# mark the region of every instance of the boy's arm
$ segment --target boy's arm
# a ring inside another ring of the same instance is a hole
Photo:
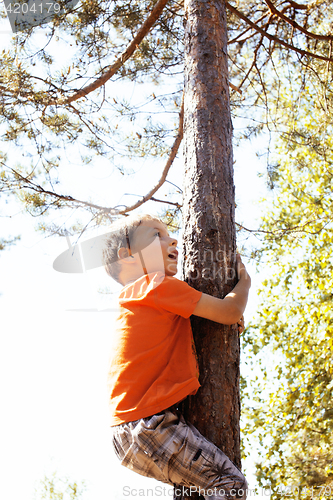
[[[204,293],[202,295],[196,306],[193,314],[219,323],[229,325],[236,324],[242,316],[247,303],[249,289],[251,285],[251,280],[238,253],[237,256],[237,265],[239,281],[232,291],[222,299],[217,298]]]

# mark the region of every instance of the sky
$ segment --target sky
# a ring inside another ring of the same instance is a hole
[[[7,500],[39,500],[35,493],[40,480],[56,472],[59,477],[68,477],[70,481],[85,482],[87,488],[82,500],[121,500],[138,496],[142,498],[171,498],[172,488],[135,474],[119,465],[112,451],[106,392],[106,371],[112,340],[113,308],[120,288],[101,268],[79,275],[57,273],[52,266],[54,259],[67,248],[66,238],[48,237],[36,231],[36,219],[22,212],[22,207],[11,201],[0,217],[0,237],[21,234],[21,241],[0,253],[0,312],[1,316],[0,351],[0,394],[2,405],[0,417],[0,444],[1,467],[0,498]],[[256,176],[263,166],[255,155],[256,144],[249,144],[236,155],[235,174],[237,209],[237,221],[252,228],[256,227],[261,210],[257,203],[258,198],[265,193],[264,182]],[[125,192],[145,194],[155,182],[148,165],[143,159],[138,166],[136,175],[129,177],[116,174],[106,177],[100,172],[93,175],[88,184],[81,185],[82,195],[101,195],[101,190],[111,206],[126,202]],[[257,305],[256,292],[262,277],[256,273],[253,263],[247,263],[253,282],[249,304],[245,318],[249,320],[254,313]],[[62,181],[67,188],[77,185],[78,167],[64,165]],[[170,172],[170,181],[180,184],[181,154]],[[141,211],[155,213],[161,208],[150,201]],[[7,43],[10,30],[3,28],[0,32],[0,45]],[[244,464],[252,478],[251,464]],[[99,293],[107,287],[111,293]]]

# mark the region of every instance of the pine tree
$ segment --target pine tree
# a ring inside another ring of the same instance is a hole
[[[227,33],[226,10],[223,2],[214,1],[187,0],[185,4],[185,87],[184,125],[185,133],[184,155],[185,159],[183,219],[183,248],[184,278],[193,287],[211,295],[222,297],[230,291],[236,283],[235,268],[235,199],[233,177],[232,136],[228,82]],[[204,436],[208,438],[221,449],[240,467],[240,446],[239,423],[240,406],[239,395],[239,342],[237,326],[225,326],[193,316],[192,323],[195,343],[199,356],[200,379],[202,386],[196,396],[188,398],[184,405],[185,418],[192,422]],[[199,498],[199,494],[192,494],[191,498]]]

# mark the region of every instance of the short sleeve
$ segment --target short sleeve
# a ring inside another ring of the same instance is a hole
[[[202,295],[202,292],[196,290],[188,285],[187,283],[172,277],[165,276],[164,280],[154,289],[155,297],[155,302],[156,306],[172,313],[186,318],[190,317]]]

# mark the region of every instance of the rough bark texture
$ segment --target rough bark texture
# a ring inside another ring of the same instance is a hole
[[[185,92],[184,127],[184,148],[185,164],[183,220],[184,254],[184,280],[198,290],[222,298],[232,289],[236,282],[235,263],[235,240],[233,164],[232,151],[232,126],[230,112],[227,62],[227,35],[225,0],[185,0]],[[229,327],[194,317],[192,323],[199,363],[201,387],[196,396],[188,398],[183,405],[184,416],[198,428],[200,432],[222,449],[236,465],[240,467],[240,448],[239,425],[240,404],[239,395],[239,338],[236,326]],[[192,494],[192,499],[200,497]]]

